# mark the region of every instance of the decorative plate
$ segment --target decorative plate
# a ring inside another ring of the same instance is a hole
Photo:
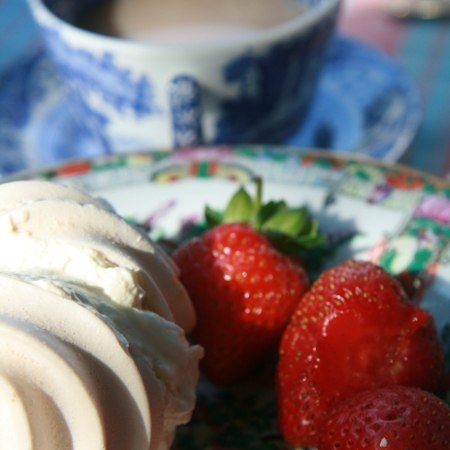
[[[174,152],[135,153],[80,161],[43,170],[18,175],[13,178],[37,178],[50,179],[84,189],[109,201],[122,216],[145,227],[154,239],[166,238],[176,234],[182,223],[199,218],[206,204],[218,209],[223,208],[226,201],[239,185],[248,183],[256,176],[263,177],[265,196],[275,200],[283,199],[293,206],[306,204],[332,238],[354,233],[354,237],[338,251],[328,265],[351,256],[372,260],[394,274],[409,273],[416,289],[417,299],[423,307],[432,311],[450,363],[450,183],[400,166],[368,161],[357,157],[333,155],[285,148],[237,147],[197,148]],[[192,423],[180,429],[175,450],[212,449],[285,449],[276,428],[274,395],[270,367],[266,371],[249,386],[220,390],[202,381],[199,388],[199,400]]]
[[[337,35],[328,52],[316,95],[305,124],[282,144],[310,148],[330,149],[334,152],[351,152],[379,159],[394,161],[398,159],[408,148],[418,129],[422,117],[418,94],[405,76],[397,66],[375,49],[346,37]],[[0,175],[10,174],[15,171],[65,161],[73,158],[98,156],[100,151],[91,135],[76,119],[71,109],[71,95],[59,80],[53,66],[39,46],[35,45],[29,53],[0,73]],[[146,142],[141,146],[146,149]]]

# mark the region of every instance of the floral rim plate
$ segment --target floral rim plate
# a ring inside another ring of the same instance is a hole
[[[342,156],[283,147],[240,147],[193,148],[175,152],[144,152],[89,159],[18,175],[12,178],[43,178],[78,187],[108,200],[120,214],[134,223],[144,226],[155,239],[175,234],[182,223],[199,217],[205,205],[220,209],[238,185],[248,183],[256,176],[263,177],[265,194],[272,199],[283,199],[292,205],[307,204],[330,236],[338,237],[357,231],[355,237],[338,251],[329,264],[351,256],[372,260],[394,274],[409,273],[418,287],[417,295],[422,306],[432,311],[450,363],[450,196],[450,182],[397,165],[370,161],[353,156]],[[175,449],[180,450],[207,448],[213,449],[278,449],[285,448],[277,432],[275,417],[275,404],[270,367],[250,385],[233,389],[219,390],[204,382],[200,384],[198,405],[192,422],[180,430]]]
[[[393,161],[398,160],[407,149],[416,135],[421,119],[421,108],[418,94],[401,70],[391,61],[375,49],[339,34],[334,40],[328,53],[315,98],[305,124],[282,144],[302,147],[328,149],[334,152],[352,152],[378,159]],[[23,169],[61,162],[73,158],[98,156],[100,150],[86,130],[71,114],[70,95],[60,82],[52,65],[42,50],[38,47],[0,75],[0,174],[8,174]],[[144,142],[141,148],[148,146]]]

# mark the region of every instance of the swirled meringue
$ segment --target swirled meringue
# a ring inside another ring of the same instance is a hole
[[[198,362],[204,352],[199,346],[190,346],[184,333],[193,327],[196,315],[171,263],[147,237],[117,216],[108,205],[76,190],[47,182],[30,181],[0,185],[0,360],[0,442],[6,443],[8,450],[98,450],[165,450],[171,447],[177,426],[189,422],[195,403],[195,391],[198,378]],[[14,194],[15,185],[22,195]]]

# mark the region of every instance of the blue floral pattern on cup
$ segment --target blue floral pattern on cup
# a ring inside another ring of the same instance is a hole
[[[151,81],[148,77],[143,75],[135,77],[128,68],[119,66],[110,52],[105,52],[98,55],[83,49],[78,49],[70,45],[63,39],[58,31],[48,28],[45,33],[47,44],[54,56],[54,60],[58,62],[58,67],[63,76],[79,91],[94,91],[100,94],[103,100],[113,106],[119,112],[129,108],[138,117],[160,113],[161,109],[155,100],[154,89]]]
[[[169,91],[169,101],[172,118],[173,140],[175,147],[184,147],[197,145],[202,143],[203,136],[201,120],[201,94],[199,85],[190,75],[178,75],[170,82]]]
[[[334,16],[309,32],[276,45],[264,54],[247,53],[235,58],[227,64],[223,71],[224,82],[238,87],[239,94],[234,98],[222,103],[222,113],[216,124],[216,132],[215,143],[261,142],[268,143],[278,143],[297,127],[309,107],[309,102],[298,100],[310,97],[310,92],[314,92],[326,47],[323,43],[328,40],[333,29]],[[278,70],[286,66],[289,70]]]

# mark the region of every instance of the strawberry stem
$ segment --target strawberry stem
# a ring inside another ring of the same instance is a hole
[[[249,222],[252,227],[259,231],[261,230],[261,222],[259,216],[259,212],[262,206],[262,178],[259,176],[255,176],[252,180],[255,184],[255,196],[251,203],[253,203],[252,212]]]
[[[260,210],[261,209],[262,201],[262,179],[260,176],[256,176],[253,180],[255,183],[256,188],[255,205],[255,210],[256,212]]]

